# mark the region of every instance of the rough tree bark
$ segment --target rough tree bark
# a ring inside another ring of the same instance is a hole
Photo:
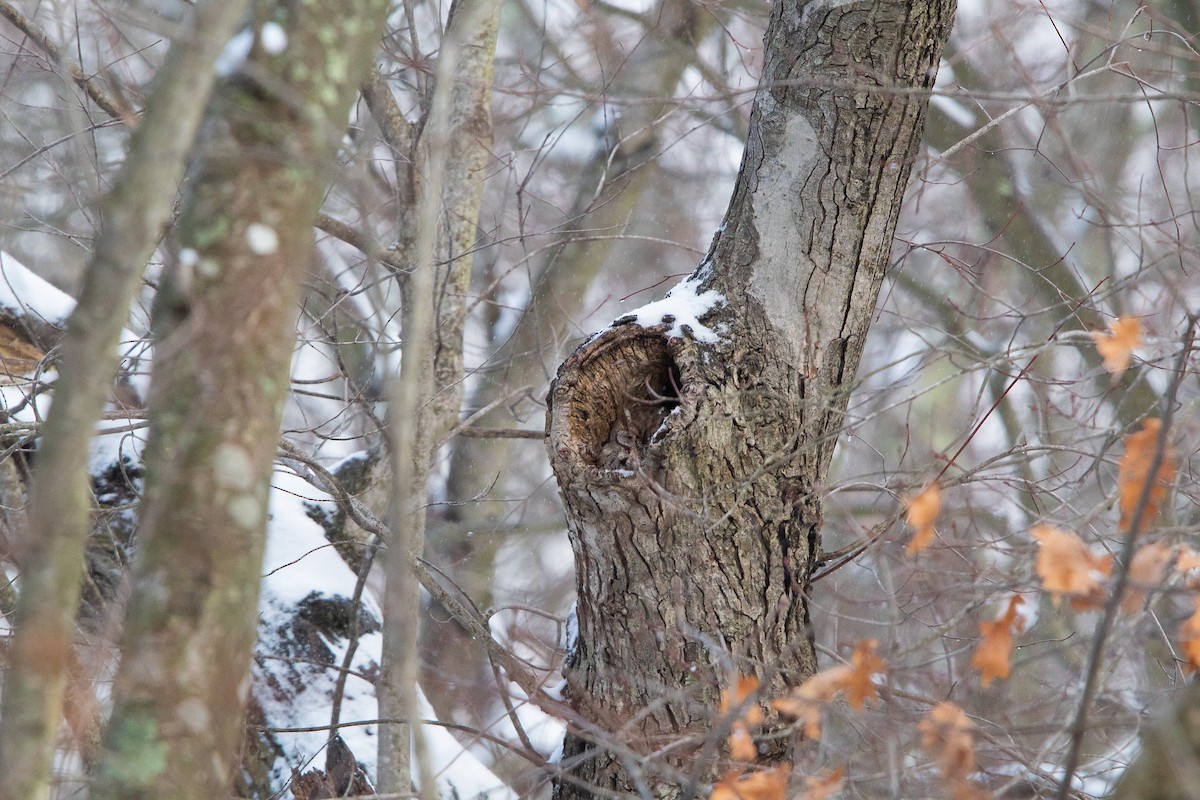
[[[312,230],[356,91],[382,33],[388,4],[384,0],[314,1],[300,4],[274,3],[262,6],[256,25],[275,24],[269,47],[258,36],[245,64],[215,87],[180,223],[181,251],[161,281],[154,310],[155,362],[148,402],[151,431],[145,455],[147,478],[140,513],[138,550],[119,671],[113,685],[113,710],[91,793],[91,798],[208,798],[226,796],[239,740],[256,622],[269,485],[293,348],[296,302],[313,250]]]
[[[816,669],[805,596],[819,549],[821,492],[881,282],[903,193],[921,137],[927,98],[953,18],[954,2],[781,2],[775,5],[766,35],[766,60],[741,171],[725,221],[702,265],[675,295],[691,295],[700,319],[650,313],[622,318],[583,345],[562,365],[550,393],[547,421],[551,463],[563,495],[577,565],[578,639],[567,669],[569,700],[598,730],[569,732],[562,763],[573,775],[557,787],[559,797],[590,797],[594,789],[675,798],[689,779],[710,779],[720,766],[709,737],[720,688],[733,672],[761,676],[767,694],[795,685]],[[786,758],[782,746],[765,739],[759,748],[767,761]]]

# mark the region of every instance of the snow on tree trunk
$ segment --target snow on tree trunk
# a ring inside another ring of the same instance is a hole
[[[675,798],[690,779],[709,780],[719,771],[719,740],[711,735],[719,693],[734,673],[760,675],[768,695],[799,682],[816,669],[805,596],[819,548],[822,488],[884,271],[904,189],[919,144],[927,98],[953,15],[954,2],[798,3],[777,2],[766,35],[766,61],[740,173],[726,218],[704,263],[667,299],[620,319],[579,348],[561,367],[550,393],[547,420],[551,463],[564,499],[576,559],[579,635],[567,669],[569,699],[597,729],[569,733],[562,765],[572,773],[556,790],[561,797],[590,797],[593,789]],[[786,741],[764,738],[759,751],[768,762],[786,757]]]

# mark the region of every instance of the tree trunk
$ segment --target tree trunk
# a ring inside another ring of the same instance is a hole
[[[401,369],[389,392],[388,432],[392,469],[389,548],[383,552],[385,582],[381,674],[377,684],[380,716],[408,722],[382,726],[379,741],[378,787],[384,793],[410,792],[414,773],[419,774],[421,797],[435,797],[436,789],[424,750],[425,739],[414,734],[419,713],[417,698],[420,598],[417,577],[411,574],[409,553],[423,553],[429,469],[439,438],[455,424],[461,404],[462,338],[470,261],[462,255],[473,241],[491,144],[491,86],[501,4],[496,0],[456,0],[451,8],[441,45],[435,86],[410,173],[412,205],[402,211],[402,221],[412,221],[402,253],[413,268],[405,283]],[[445,267],[437,268],[435,254],[446,254]],[[439,236],[438,219],[447,217]]]
[[[474,422],[481,427],[510,427],[514,414],[503,395],[529,385],[540,395],[547,377],[547,363],[557,363],[563,355],[553,344],[572,338],[571,325],[616,242],[615,238],[590,239],[588,231],[620,231],[655,176],[653,161],[661,152],[661,121],[676,101],[674,92],[685,69],[695,61],[695,51],[714,18],[705,8],[688,0],[661,0],[647,16],[654,22],[605,87],[609,101],[621,104],[620,131],[606,131],[612,137],[626,134],[614,151],[601,143],[582,168],[576,194],[565,222],[556,232],[556,244],[546,250],[537,267],[526,311],[506,341],[495,341],[497,318],[490,319],[494,354],[480,370],[468,404],[478,409],[497,401],[500,405]],[[440,518],[432,518],[426,552],[480,608],[492,605],[492,561],[503,537],[473,535],[478,529],[496,525],[510,510],[501,498],[512,494],[512,487],[496,482],[504,464],[535,456],[534,443],[502,439],[458,437],[451,445],[446,491],[449,499]],[[486,717],[494,685],[490,665],[478,657],[477,645],[466,631],[442,628],[428,629],[421,647],[432,666],[421,683],[434,705],[439,708],[438,683],[448,685],[444,692],[462,703],[461,685],[480,685],[481,720]],[[438,383],[440,387],[462,386],[461,353],[455,362],[439,358]],[[454,331],[444,322],[439,324],[439,355],[443,341],[461,341],[461,325]],[[472,242],[463,238],[451,258]],[[462,399],[443,387],[438,393]]]
[[[0,729],[0,799],[32,800],[49,796],[50,774],[72,657],[72,637],[79,604],[87,536],[92,508],[87,474],[89,445],[118,367],[118,335],[147,262],[166,225],[213,80],[212,66],[244,10],[245,2],[229,2],[199,8],[193,28],[173,45],[138,128],[131,138],[127,160],[103,206],[104,224],[88,267],[85,284],[61,346],[60,377],[55,384],[55,401],[43,432],[30,493],[30,529],[20,554],[21,587],[14,640],[9,652]]]
[[[113,689],[114,708],[92,790],[92,798],[209,798],[226,796],[238,747],[256,622],[268,493],[293,348],[296,302],[313,250],[312,230],[356,90],[381,35],[387,7],[381,0],[317,1],[303,4],[278,3],[262,10],[280,30],[272,31],[270,48],[256,41],[247,64],[218,85],[206,119],[207,136],[185,201],[180,234],[183,249],[160,285],[154,310],[155,363],[148,400],[151,431],[145,457],[147,480],[141,507],[138,550],[120,665]]]
[[[719,770],[719,737],[710,736],[720,690],[734,674],[756,674],[771,695],[812,675],[816,665],[805,597],[819,547],[821,492],[891,246],[892,233],[922,130],[926,100],[953,17],[954,2],[776,3],[766,35],[766,61],[740,174],[725,221],[706,259],[668,305],[624,317],[583,345],[562,366],[551,390],[547,424],[551,463],[565,502],[577,569],[578,639],[567,669],[570,702],[598,729],[569,732],[562,765],[572,774],[557,787],[560,797],[590,797],[593,789],[675,798],[689,780],[710,780]],[[778,739],[759,743],[765,761],[787,757]]]
[[[1144,729],[1141,739],[1141,750],[1122,775],[1109,800],[1197,800],[1200,796],[1200,684],[1193,682],[1181,692],[1172,708]]]

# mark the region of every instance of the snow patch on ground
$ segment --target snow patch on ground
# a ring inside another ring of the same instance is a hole
[[[437,778],[439,795],[444,798],[452,798],[488,800],[516,800],[517,795],[481,762],[465,750],[449,731],[443,727],[426,725],[422,730],[433,773]],[[434,711],[418,686],[418,700],[422,716],[427,719],[434,719]]]
[[[72,297],[41,278],[8,253],[0,250],[0,306],[19,316],[34,316],[57,326],[63,324],[74,309],[76,302]]]
[[[147,431],[147,427],[138,427],[133,430],[128,430],[133,420],[128,423],[121,420],[104,420],[96,424],[96,433],[89,447],[89,474],[94,476],[103,474],[115,464],[136,468],[140,468]],[[97,498],[103,503],[103,498]]]
[[[357,577],[325,537],[323,529],[308,514],[305,503],[332,504],[332,499],[292,472],[276,471],[269,502],[269,524],[264,563],[263,595],[284,606],[297,604],[315,590],[326,595],[352,597]]]
[[[562,748],[566,732],[566,725],[561,719],[551,715],[530,700],[527,694],[514,683],[508,682],[508,691],[514,713],[529,742],[537,752],[548,759]],[[519,745],[521,740],[511,719],[506,712],[487,726],[490,732],[511,742],[515,745]],[[553,697],[556,690],[559,694],[556,699],[562,700],[561,693],[565,686],[556,686],[548,689],[546,693]]]
[[[39,276],[11,255],[0,249],[0,307],[15,317],[40,321],[59,328],[65,327],[76,306],[76,300]],[[44,419],[49,412],[51,398],[47,388],[58,376],[54,369],[36,373],[31,370],[28,380],[15,380],[0,387],[0,408],[9,412],[13,421],[28,421]],[[149,341],[124,327],[120,332],[119,351],[129,384],[143,397],[148,386]]]
[[[0,307],[15,317],[37,319],[59,327],[63,326],[75,307],[75,300],[37,275],[11,255],[0,249]],[[0,386],[0,408],[6,412],[10,421],[30,422],[43,419],[48,415],[51,401],[47,386],[58,377],[55,370],[39,371],[30,370],[26,376],[14,375]]]
[[[56,371],[51,370],[38,376],[37,386],[33,381],[23,381],[18,384],[0,385],[0,408],[7,416],[9,422],[24,422],[33,423],[44,419],[48,416],[52,399],[49,393],[45,391],[46,385],[53,382],[57,377]],[[40,392],[35,395],[35,389]]]
[[[256,680],[276,681],[281,690],[266,689],[255,693],[263,707],[267,725],[280,728],[303,728],[328,726],[331,720],[330,700],[336,684],[337,672],[316,663],[285,663],[294,646],[287,639],[302,601],[314,596],[320,598],[351,598],[357,577],[326,539],[322,528],[308,516],[304,503],[330,501],[293,472],[276,472],[270,497],[268,531],[260,606],[260,652],[269,655],[256,666]],[[339,720],[347,724],[378,717],[373,685],[359,676],[371,674],[379,660],[381,642],[378,632],[361,635],[348,678]],[[324,767],[324,754],[329,738],[328,730],[276,734],[286,754],[274,767],[281,784],[293,771]],[[343,740],[369,774],[374,772],[377,744],[375,725],[351,725],[340,730]],[[341,663],[349,644],[344,639],[323,641],[336,665]]]
[[[256,669],[257,697],[262,704],[267,726],[278,728],[319,728],[315,731],[276,734],[286,753],[274,767],[274,775],[281,788],[295,770],[323,769],[337,669],[303,659],[288,636],[304,603],[344,601],[352,597],[357,577],[326,539],[322,527],[310,517],[306,504],[333,502],[293,472],[278,471],[273,481],[263,584],[260,605],[260,643]],[[379,609],[371,598],[363,596],[368,631],[361,635],[353,658],[340,713],[340,735],[371,779],[375,777],[379,727],[373,724],[354,724],[379,718],[373,679],[381,658],[382,637],[379,631]],[[430,725],[422,729],[441,797],[515,800],[515,794],[488,768],[466,750],[447,729]],[[345,638],[322,636],[321,642],[330,652],[333,665],[341,665],[350,644]],[[435,714],[418,687],[422,717],[432,718]],[[295,658],[279,657],[291,652]]]

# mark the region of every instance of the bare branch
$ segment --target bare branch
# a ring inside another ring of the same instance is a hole
[[[60,49],[40,27],[12,6],[8,0],[0,0],[0,14],[33,41],[51,60],[55,65],[65,70],[76,84],[85,91],[92,100],[114,120],[118,120],[130,127],[136,127],[136,112],[124,107],[107,94],[97,83],[95,79],[86,75],[80,66],[63,56]]]
[[[1071,785],[1078,767],[1092,701],[1097,685],[1108,638],[1124,597],[1129,578],[1129,573],[1141,529],[1147,519],[1151,496],[1158,489],[1156,477],[1166,457],[1174,416],[1177,410],[1179,389],[1188,372],[1186,366],[1192,354],[1196,327],[1200,317],[1190,313],[1182,339],[1182,345],[1174,364],[1170,382],[1162,401],[1162,423],[1159,429],[1146,479],[1141,488],[1118,559],[1110,593],[1102,615],[1095,629],[1084,672],[1084,682],[1069,729],[1070,740],[1057,800],[1066,800],[1072,792]]]

